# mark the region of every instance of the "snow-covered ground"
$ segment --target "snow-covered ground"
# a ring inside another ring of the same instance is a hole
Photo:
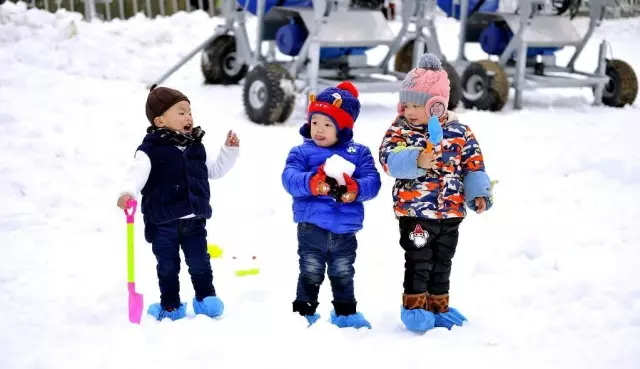
[[[242,156],[228,177],[212,183],[213,219],[208,223],[209,241],[224,248],[224,258],[212,260],[217,291],[226,304],[225,316],[217,321],[199,316],[176,322],[156,322],[145,316],[140,327],[127,322],[125,217],[115,204],[122,175],[147,125],[143,108],[147,84],[207,36],[217,22],[200,12],[153,20],[137,18],[124,22],[86,24],[69,12],[53,15],[6,3],[0,7],[0,296],[0,369],[150,368],[161,367],[223,368],[346,368],[354,366],[460,368],[640,368],[640,208],[636,205],[640,186],[639,105],[618,109],[591,106],[591,91],[584,89],[527,92],[524,110],[493,113],[460,110],[461,119],[472,127],[484,151],[488,172],[498,181],[495,208],[482,215],[471,214],[463,224],[452,276],[452,304],[469,317],[469,325],[449,331],[437,328],[421,337],[403,330],[399,318],[402,288],[403,256],[391,207],[391,179],[383,175],[381,196],[367,204],[365,228],[359,235],[356,286],[359,309],[370,319],[374,330],[337,329],[327,322],[331,299],[328,282],[321,289],[321,322],[308,329],[304,320],[290,311],[297,277],[296,239],[289,198],[279,182],[287,150],[302,140],[296,131],[304,114],[304,101],[285,126],[263,127],[250,123],[243,114],[240,87],[203,86],[197,57],[166,82],[190,96],[196,120],[207,132],[204,140],[211,154],[217,152],[229,128],[237,131],[241,139]],[[640,31],[638,18],[604,22],[577,65],[593,71],[600,39],[608,37],[616,57],[627,60],[640,72],[640,53],[636,46]],[[355,129],[355,139],[376,149],[395,114],[395,94],[362,94],[362,112]],[[137,285],[148,304],[158,299],[154,257],[143,238],[141,219],[137,217],[136,254]],[[258,276],[235,278],[233,256],[245,257],[256,254],[261,272]],[[455,58],[456,23],[449,19],[437,19],[445,54]],[[184,266],[181,293],[186,302],[194,295]],[[581,31],[587,23],[578,19]],[[559,59],[567,61],[568,50]]]

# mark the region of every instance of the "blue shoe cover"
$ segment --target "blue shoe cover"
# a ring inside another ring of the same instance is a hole
[[[172,311],[167,311],[163,309],[160,303],[155,303],[150,305],[147,311],[147,314],[151,315],[159,321],[164,320],[162,319],[168,318],[173,321],[181,319],[186,316],[186,304],[181,303],[180,307]]]
[[[352,327],[357,329],[365,327],[371,329],[371,325],[365,318],[362,313],[358,312],[347,316],[343,315],[337,316],[333,309],[331,312],[331,323],[341,328]]]
[[[205,298],[201,301],[198,301],[194,296],[193,303],[192,301],[194,311],[196,315],[203,314],[213,318],[220,316],[224,310],[224,305],[221,299],[216,296],[210,296]]]
[[[439,313],[435,315],[435,327],[444,327],[450,330],[454,325],[461,326],[467,320],[460,312],[455,309],[450,307],[448,312],[443,313]]]
[[[308,315],[304,316],[306,320],[307,320],[309,324],[308,327],[309,327],[319,320],[320,319],[320,315],[316,313],[312,315]]]
[[[433,313],[429,311],[422,309],[412,309],[408,310],[403,307],[401,309],[401,320],[407,329],[412,332],[419,333],[423,333],[433,328],[435,323],[435,317]]]

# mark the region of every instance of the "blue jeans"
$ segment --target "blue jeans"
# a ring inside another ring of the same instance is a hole
[[[354,264],[356,257],[357,241],[354,233],[342,234],[335,234],[310,223],[299,223],[298,228],[298,249],[300,270],[297,287],[296,301],[314,304],[314,308],[309,313],[314,313],[318,298],[319,290],[325,275],[325,267],[327,267],[327,272],[332,288],[334,303],[353,305],[354,310],[356,301],[354,295]]]
[[[206,219],[193,217],[188,219],[179,219],[165,224],[153,225],[152,249],[157,261],[157,273],[160,292],[160,304],[166,311],[180,307],[179,285],[180,259],[179,249],[182,248],[195,293],[196,299],[200,301],[206,297],[215,295],[210,258],[207,251],[206,230]]]

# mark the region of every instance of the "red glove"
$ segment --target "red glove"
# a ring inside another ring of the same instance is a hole
[[[358,194],[359,188],[357,182],[344,172],[343,175],[345,180],[346,190],[346,192],[341,196],[342,202],[347,203],[353,202],[356,198]]]
[[[311,177],[310,184],[310,189],[313,195],[316,196],[323,195],[327,195],[331,189],[331,186],[327,182],[327,178],[326,174],[324,170],[324,163],[318,169],[316,174]]]

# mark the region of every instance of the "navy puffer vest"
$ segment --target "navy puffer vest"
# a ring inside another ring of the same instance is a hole
[[[142,191],[141,211],[144,216],[145,223],[160,224],[167,223],[193,213],[197,216],[209,219],[213,213],[210,204],[210,191],[206,161],[206,152],[204,146],[200,143],[193,143],[183,151],[167,140],[160,138],[159,134],[148,133],[138,148],[149,156],[151,163],[151,169],[149,177]]]

